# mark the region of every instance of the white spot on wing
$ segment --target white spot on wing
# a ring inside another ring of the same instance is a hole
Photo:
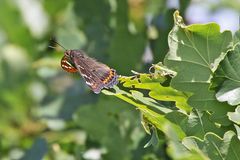
[[[86,84],[90,86],[94,85],[93,84],[87,81],[86,80]]]

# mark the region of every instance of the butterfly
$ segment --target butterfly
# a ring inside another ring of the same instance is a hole
[[[111,88],[115,85],[118,84],[118,76],[115,70],[102,63],[96,61],[95,59],[91,58],[84,53],[84,51],[78,50],[65,50],[64,55],[61,60],[61,65],[62,69],[68,72],[72,73],[79,72],[86,82],[86,83],[91,89],[94,93],[98,94],[104,88]]]

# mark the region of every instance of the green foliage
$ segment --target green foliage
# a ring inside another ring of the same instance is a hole
[[[39,34],[26,21],[26,16],[33,14],[27,6],[23,7],[19,2],[3,0],[0,3],[0,127],[0,159],[6,160],[15,159],[42,159],[46,160],[77,159],[90,159],[87,154],[95,151],[99,159],[113,160],[162,160],[175,159],[179,160],[240,159],[239,140],[240,135],[239,102],[239,72],[238,65],[240,49],[239,43],[240,35],[239,30],[232,38],[232,33],[228,31],[220,32],[220,26],[215,23],[186,25],[177,10],[165,8],[166,0],[131,1],[123,0],[86,1],[82,0],[61,0],[57,3],[53,0],[38,1],[31,4],[35,11],[41,8],[47,24],[46,31]],[[52,36],[67,49],[83,49],[90,55],[116,69],[119,75],[119,84],[112,89],[102,89],[102,95],[93,94],[79,76],[71,76],[61,70],[59,64],[63,51],[57,47],[55,51],[48,48],[49,40]],[[153,66],[141,62],[143,54],[148,46],[151,50],[154,57]],[[180,1],[180,10],[183,15],[190,1]],[[147,20],[149,14],[151,18]]]
[[[240,115],[239,117],[240,113],[240,108],[238,105],[235,109],[235,112],[228,112],[228,115],[227,113],[229,120],[230,120],[239,125],[240,123]]]
[[[239,159],[239,140],[236,136],[232,131],[229,131],[225,133],[223,139],[212,133],[207,133],[204,138],[203,140],[198,139],[195,137],[188,137],[183,140],[183,144],[190,150],[200,150],[204,152],[210,159]]]
[[[240,51],[239,43],[237,43],[233,50],[229,51],[229,52],[223,61],[221,62],[219,67],[214,76],[214,79],[216,83],[217,81],[216,87],[218,87],[218,92],[217,90],[216,98],[221,102],[227,101],[229,105],[237,105],[240,103],[239,94],[240,96],[239,87],[239,79],[238,62],[240,59],[239,57]]]
[[[202,110],[206,110],[214,112],[212,119],[218,123],[226,125],[228,124],[227,117],[224,120],[222,117],[226,116],[226,112],[228,111],[228,106],[224,104],[218,102],[213,91],[209,91],[210,83],[211,77],[212,79],[212,74],[216,69],[218,67],[219,63],[227,53],[229,49],[232,40],[230,31],[227,31],[220,33],[220,27],[216,24],[212,23],[203,25],[196,24],[188,26],[185,26],[181,20],[175,12],[175,25],[173,29],[169,35],[169,43],[170,49],[168,55],[166,56],[165,63],[168,67],[176,71],[177,75],[172,79],[171,84],[176,89],[184,91],[193,93],[193,96],[188,100],[190,105],[195,108]]]
[[[152,66],[151,69],[154,69],[154,73],[138,73],[134,72],[136,75],[129,77],[120,77],[119,80],[122,86],[121,88],[115,87],[115,91],[102,91],[108,95],[113,95],[135,106],[143,115],[143,126],[148,134],[151,128],[156,128],[168,138],[168,152],[171,157],[175,159],[214,159],[239,159],[240,152],[236,150],[237,146],[240,142],[235,133],[228,129],[233,129],[234,123],[239,124],[239,106],[234,113],[232,107],[222,102],[227,101],[231,105],[235,105],[239,104],[238,83],[238,62],[239,48],[238,42],[233,46],[233,39],[230,32],[226,31],[221,33],[218,25],[214,23],[204,24],[194,24],[186,27],[177,10],[174,14],[175,24],[169,35],[169,52],[166,56],[164,61],[167,68],[160,63]],[[145,145],[156,144],[156,134],[154,129],[151,140]],[[174,102],[174,105],[165,102]],[[170,78],[170,83],[165,84]]]

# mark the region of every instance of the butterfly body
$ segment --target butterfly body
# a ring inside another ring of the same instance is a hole
[[[87,85],[96,93],[100,93],[100,91],[104,88],[111,88],[118,83],[118,76],[115,70],[102,63],[98,62],[94,59],[87,56],[83,51],[77,50],[66,50],[63,57],[61,61],[61,66],[65,71],[73,73],[75,72],[79,72],[86,82]]]

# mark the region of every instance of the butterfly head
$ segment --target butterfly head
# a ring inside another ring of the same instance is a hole
[[[64,52],[64,56],[68,57],[68,58],[72,59],[74,55],[73,50],[67,50]]]
[[[79,50],[66,50],[64,53],[65,56],[72,60],[75,58],[73,57],[84,58],[85,57],[83,52]]]

